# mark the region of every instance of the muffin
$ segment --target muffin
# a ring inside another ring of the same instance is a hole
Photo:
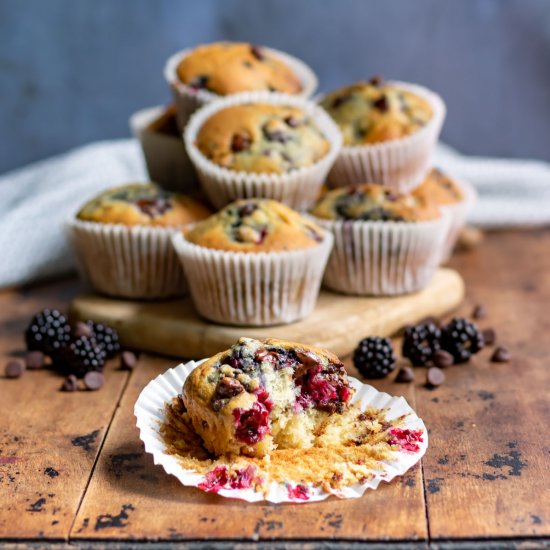
[[[70,234],[82,273],[95,290],[112,296],[134,298],[152,299],[179,295],[185,291],[183,272],[171,245],[171,235],[175,228],[206,218],[211,210],[192,198],[167,192],[152,183],[136,183],[110,189],[90,200],[80,209],[69,225]]]
[[[400,192],[407,192],[418,186],[429,170],[431,159],[445,115],[445,105],[439,96],[420,86],[398,82],[384,82],[377,77],[368,82],[359,82],[330,93],[321,100],[321,104],[337,124],[343,135],[344,146],[329,176],[330,185],[335,187],[372,181],[389,186]]]
[[[461,230],[466,222],[466,217],[475,203],[476,193],[472,185],[463,181],[459,182],[438,169],[434,167],[419,187],[414,190],[413,195],[420,203],[443,208],[448,211],[450,218],[450,225],[443,249],[442,261],[448,260],[451,255]]]
[[[194,304],[199,314],[208,319],[225,324],[261,326],[293,322],[308,315],[314,308],[324,270],[332,245],[332,236],[314,223],[277,201],[262,199],[247,199],[234,202],[209,218],[174,235],[173,242],[185,272]]]
[[[219,42],[199,46],[195,48],[178,52],[169,59],[165,67],[165,76],[173,91],[176,102],[180,127],[184,127],[191,113],[200,106],[217,98],[241,92],[267,91],[311,97],[317,85],[317,80],[311,69],[298,59],[278,51],[247,43],[229,42]]]
[[[268,339],[262,342],[248,338],[241,338],[233,347],[210,358],[194,370],[183,384],[182,397],[193,426],[202,439],[206,448],[217,456],[231,454],[261,457],[276,449],[293,449],[325,446],[335,439],[324,427],[332,416],[341,414],[348,409],[354,391],[348,380],[343,364],[337,357],[325,350],[282,340]]]
[[[320,199],[311,212],[317,222],[334,235],[335,244],[325,272],[324,283],[330,289],[347,294],[364,295],[391,295],[408,293],[420,290],[427,285],[435,272],[441,258],[442,248],[448,229],[448,215],[434,206],[421,203],[411,194],[401,194],[378,184],[363,184],[330,191]]]
[[[254,94],[238,94],[210,104],[195,113],[187,126],[184,136],[187,150],[209,199],[219,208],[236,198],[262,197],[276,199],[298,209],[306,209],[314,203],[325,178],[340,148],[342,139],[339,130],[326,113],[314,104],[302,99],[278,94],[258,93]]]
[[[167,191],[189,194],[196,196],[201,192],[196,172],[188,156],[182,137],[182,133],[179,129],[176,120],[176,112],[174,104],[167,107],[159,106],[143,109],[135,113],[130,117],[129,124],[132,132],[139,141],[142,149],[150,179]]]

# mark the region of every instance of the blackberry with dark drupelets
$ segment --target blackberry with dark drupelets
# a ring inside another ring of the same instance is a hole
[[[61,370],[67,374],[73,374],[81,378],[88,372],[95,371],[102,371],[106,358],[106,353],[103,347],[93,338],[85,336],[81,336],[70,343],[67,347],[63,349],[55,359],[55,364]]]
[[[86,323],[92,331],[93,337],[100,346],[102,346],[106,353],[106,358],[113,358],[116,354],[120,352],[121,346],[120,348],[119,337],[117,331],[111,327],[100,323],[95,323],[92,321],[87,321]]]
[[[423,366],[432,360],[434,355],[441,347],[440,343],[441,335],[441,331],[435,323],[429,323],[408,327],[405,331],[402,346],[402,355],[410,360],[414,366]]]
[[[476,324],[463,318],[454,318],[450,323],[446,325],[442,331],[441,338],[441,347],[452,355],[456,364],[467,362],[471,356],[480,351],[484,346],[484,341],[483,336]]]
[[[388,338],[372,337],[367,337],[360,341],[357,347],[354,351],[353,358],[354,365],[364,378],[372,379],[384,377],[395,368],[395,357],[393,348],[391,342]]]
[[[44,309],[33,317],[25,332],[25,340],[28,351],[40,351],[49,356],[53,355],[69,344],[71,337],[71,330],[66,317],[57,310]]]

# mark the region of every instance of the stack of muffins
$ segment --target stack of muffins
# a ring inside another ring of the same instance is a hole
[[[166,62],[165,75],[175,98],[169,109],[156,108],[135,114],[130,121],[142,144],[151,177],[156,183],[133,184],[110,190],[87,203],[70,222],[70,233],[85,277],[95,289],[110,296],[150,299],[167,298],[189,292],[199,314],[209,320],[225,324],[262,326],[293,322],[312,313],[322,283],[336,293],[380,296],[410,293],[426,287],[439,264],[448,257],[474,197],[473,188],[432,168],[431,161],[446,111],[442,98],[425,88],[400,82],[385,82],[378,77],[339,89],[322,97],[318,103],[308,99],[317,87],[316,75],[304,63],[281,52],[249,44],[224,42],[202,46],[175,54]]]

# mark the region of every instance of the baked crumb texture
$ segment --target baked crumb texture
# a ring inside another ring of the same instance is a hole
[[[215,356],[197,367],[186,380],[182,393],[166,405],[165,418],[161,431],[168,453],[176,456],[183,469],[205,476],[198,487],[207,492],[250,489],[266,494],[274,482],[285,488],[289,501],[306,501],[319,489],[337,495],[345,487],[365,483],[376,475],[384,479],[387,463],[399,452],[419,454],[424,435],[422,431],[404,428],[405,416],[388,421],[384,411],[369,407],[364,410],[350,402],[354,391],[338,358],[323,350],[289,342],[270,339],[262,342],[242,337],[231,349]],[[226,380],[238,381],[243,388],[236,395],[226,396],[229,386],[236,392],[237,384]]]

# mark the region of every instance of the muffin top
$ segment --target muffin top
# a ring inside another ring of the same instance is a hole
[[[343,134],[344,145],[352,145],[371,144],[401,138],[411,134],[426,125],[432,117],[432,109],[428,101],[412,92],[393,84],[384,84],[379,77],[375,77],[368,82],[362,81],[340,89],[329,94],[322,100],[321,104],[339,126]]]
[[[324,239],[323,230],[317,225],[290,208],[276,201],[267,199],[244,199],[233,202],[214,215],[203,221],[198,223],[191,229],[186,232],[185,237],[189,242],[212,249],[240,252],[273,252],[303,249],[318,245]]]
[[[329,142],[311,119],[301,109],[278,105],[257,103],[236,105],[218,111],[205,122],[198,133],[196,144],[201,153],[217,165],[236,171],[264,173],[282,173],[314,164],[326,154],[330,147]]]
[[[128,226],[142,225],[165,226],[177,226],[205,219],[212,213],[206,206],[188,196],[170,193],[151,183],[134,183],[110,189],[87,202],[77,214],[77,218],[84,221],[112,224],[122,224]]]
[[[440,218],[440,211],[433,205],[421,203],[411,194],[399,194],[379,184],[362,184],[354,186],[339,188],[328,192],[320,199],[310,213],[319,218],[334,220],[390,221],[405,222],[425,221]]]
[[[413,196],[418,200],[426,204],[443,205],[453,204],[464,200],[464,195],[459,185],[451,178],[439,169],[433,168],[421,185],[412,192]]]
[[[287,64],[259,46],[243,43],[220,42],[200,46],[194,49],[182,59],[177,69],[178,76],[183,83],[195,89],[204,89],[219,95],[227,95],[245,91],[276,91],[291,94],[299,94],[303,89],[299,78]]]

